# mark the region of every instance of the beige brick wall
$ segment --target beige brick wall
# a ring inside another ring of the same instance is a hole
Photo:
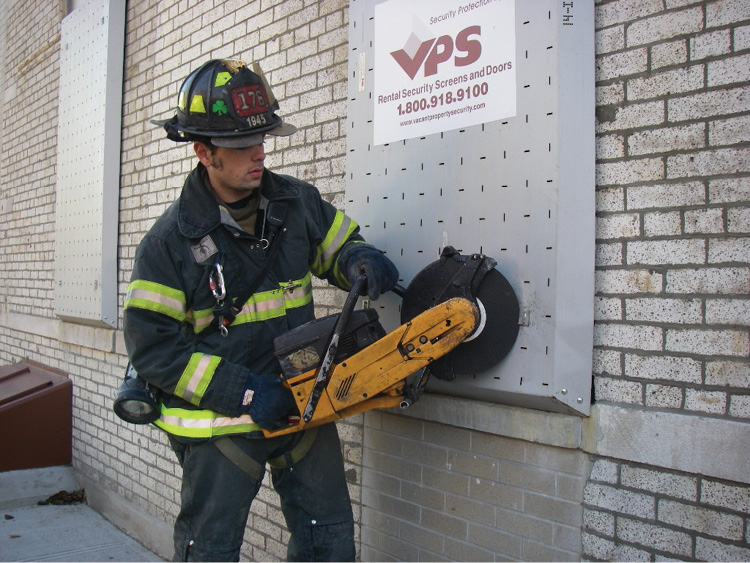
[[[515,560],[536,561],[577,561],[580,553],[581,499],[589,468],[588,456],[576,449],[566,449],[378,412],[371,412],[366,415],[363,479],[362,559],[366,561],[433,561],[444,560],[469,561]]]
[[[64,2],[13,2],[2,0],[3,74],[8,78],[3,91],[8,101],[3,112],[3,138],[9,140],[0,170],[0,228],[3,234],[0,299],[0,359],[5,364],[29,358],[68,372],[74,383],[74,465],[94,483],[114,492],[141,511],[171,525],[179,506],[179,468],[162,434],[154,429],[124,425],[109,409],[126,361],[121,332],[63,323],[54,318],[54,214],[58,54]],[[326,198],[339,205],[343,202],[347,56],[348,2],[268,2],[226,3],[218,8],[201,2],[187,9],[184,2],[129,2],[127,11],[123,111],[119,265],[120,305],[129,281],[133,255],[140,238],[179,193],[184,175],[194,166],[189,149],[164,139],[164,132],[147,121],[171,113],[180,83],[191,70],[210,57],[234,57],[260,61],[281,103],[282,113],[301,129],[293,138],[267,143],[268,164],[277,171],[293,174],[317,185]],[[242,556],[255,560],[284,559],[286,535],[275,494],[264,488],[255,504]],[[361,441],[361,421],[357,418],[340,426],[357,521],[359,516]],[[316,293],[320,315],[341,303],[340,293],[320,285]]]
[[[627,560],[646,559],[750,560],[750,479],[745,462],[719,465],[736,451],[750,424],[750,340],[749,325],[750,171],[750,5],[744,0],[603,0],[596,2],[597,54],[597,235],[594,406],[591,419],[553,418],[513,410],[515,416],[540,428],[487,434],[455,420],[432,421],[378,412],[350,419],[341,429],[356,518],[361,524],[361,558],[478,560],[487,558]],[[153,429],[124,425],[109,410],[125,359],[121,332],[66,323],[54,318],[55,179],[59,34],[63,3],[0,0],[3,158],[0,164],[0,360],[6,364],[29,358],[67,372],[74,383],[74,465],[95,485],[118,495],[136,510],[171,525],[179,505],[179,469],[162,435]],[[156,218],[174,200],[193,161],[187,147],[177,147],[147,120],[170,114],[181,79],[205,58],[234,56],[261,62],[280,101],[282,113],[302,130],[296,135],[269,143],[269,166],[312,182],[335,204],[344,205],[348,1],[195,2],[146,0],[128,3],[123,113],[118,292],[124,296],[137,243]],[[255,560],[284,559],[286,535],[274,492],[265,486],[253,508],[242,557]],[[659,454],[660,415],[669,416],[672,458]],[[316,295],[321,313],[340,304],[341,293],[319,286]],[[655,441],[649,451],[627,436],[645,436]],[[552,437],[551,427],[565,429],[565,444]]]
[[[715,480],[699,475],[669,472],[649,467],[607,460],[597,460],[594,465],[583,496],[585,501],[583,541],[588,556],[598,560],[648,560],[652,557],[691,558],[707,561],[747,561],[750,553],[747,546],[746,525],[750,504],[750,494],[747,487]]]
[[[22,2],[4,2],[3,17],[9,39],[2,60],[6,81],[3,88],[5,106],[2,115],[3,139],[3,158],[0,164],[0,209],[2,213],[0,231],[3,241],[2,277],[4,286],[0,291],[0,307],[10,307],[19,313],[48,316],[52,315],[54,266],[52,255],[54,250],[55,154],[57,115],[58,54],[60,37],[58,24],[62,16],[59,2],[48,2],[33,10],[27,10]]]
[[[695,459],[671,464],[643,453],[659,440],[656,424],[641,435],[651,436],[649,446],[611,447],[628,461],[597,458],[584,494],[583,555],[598,560],[652,560],[660,558],[711,560],[750,560],[748,541],[748,471],[732,473],[733,482],[718,468],[721,452],[744,447],[730,441],[749,432],[747,405],[750,386],[750,331],[746,313],[750,279],[746,214],[750,166],[748,31],[750,27],[750,4],[741,1],[691,2],[653,2],[620,0],[596,2],[597,54],[597,261],[594,395],[604,428],[627,409],[646,426],[650,411],[672,412],[675,427],[692,428],[693,417],[704,417],[702,435],[675,434],[663,447],[695,451]],[[705,493],[712,488],[722,489],[722,501]]]

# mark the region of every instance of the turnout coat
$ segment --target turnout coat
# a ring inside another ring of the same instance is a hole
[[[289,176],[264,171],[255,237],[243,231],[215,200],[205,182],[205,169],[200,163],[187,177],[181,195],[152,226],[138,247],[124,306],[124,337],[129,358],[137,373],[162,393],[161,417],[154,424],[179,440],[203,440],[235,434],[263,435],[250,416],[239,411],[249,373],[276,377],[281,371],[273,352],[273,338],[314,318],[311,274],[346,290],[350,288],[345,268],[348,251],[364,241],[355,222],[323,199],[314,186]],[[263,211],[270,200],[287,202],[286,219],[275,261],[256,292],[245,302],[224,337],[211,324],[217,302],[211,277],[221,265],[228,299],[234,299],[255,276],[267,260],[267,227]]]

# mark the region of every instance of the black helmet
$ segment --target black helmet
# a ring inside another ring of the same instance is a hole
[[[168,138],[174,141],[183,142],[210,137],[212,143],[218,146],[238,148],[260,143],[263,134],[289,136],[297,130],[295,126],[284,122],[275,112],[279,106],[258,64],[254,64],[252,72],[242,60],[210,60],[188,76],[180,89],[175,116],[169,120],[152,122],[164,127]]]

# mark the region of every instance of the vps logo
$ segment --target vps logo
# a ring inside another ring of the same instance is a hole
[[[475,36],[481,36],[481,26],[473,25],[462,30],[454,38],[448,35],[422,40],[413,31],[403,49],[391,52],[392,57],[413,81],[421,67],[424,67],[424,76],[428,77],[437,74],[439,65],[449,61],[453,56],[453,64],[458,67],[470,65],[478,60],[482,51],[482,45],[478,38],[471,38]]]

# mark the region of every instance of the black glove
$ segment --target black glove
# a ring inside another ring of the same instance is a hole
[[[241,410],[248,413],[254,421],[263,429],[272,430],[283,427],[287,424],[286,417],[290,414],[299,414],[291,391],[283,385],[280,377],[250,374],[246,383]],[[249,392],[253,392],[249,403],[246,398],[250,396]]]
[[[379,250],[372,246],[357,242],[346,258],[346,265],[347,279],[352,284],[362,273],[367,276],[366,292],[370,299],[377,300],[381,294],[391,290],[397,284],[399,274],[395,265]]]

